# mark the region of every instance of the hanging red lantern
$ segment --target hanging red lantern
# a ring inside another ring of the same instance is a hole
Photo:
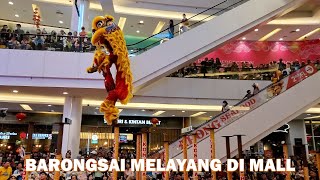
[[[155,126],[156,128],[156,126],[159,122],[160,121],[156,118],[152,118],[151,121],[151,122],[154,128]]]
[[[20,113],[16,114],[16,116],[17,120],[22,121],[28,116],[24,113]]]
[[[25,132],[21,132],[20,135],[20,139],[26,139],[27,135]]]

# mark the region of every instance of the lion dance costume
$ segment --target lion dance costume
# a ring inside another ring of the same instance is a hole
[[[105,16],[99,16],[94,18],[92,22],[92,44],[96,46],[96,50],[95,52],[92,66],[87,69],[87,73],[92,73],[96,72],[103,73],[104,78],[105,87],[108,93],[108,95],[100,107],[100,112],[104,113],[104,118],[110,126],[113,121],[118,119],[119,115],[119,110],[115,106],[118,99],[123,104],[127,104],[129,100],[133,97],[132,92],[132,74],[130,68],[130,63],[123,33],[119,27],[113,22],[114,18],[111,16],[107,15]],[[117,72],[115,82],[112,76],[110,69],[113,64],[115,64]]]

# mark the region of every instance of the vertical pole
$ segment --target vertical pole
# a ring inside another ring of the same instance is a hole
[[[164,135],[164,145],[165,153],[164,157],[165,163],[165,167],[167,166],[169,159],[169,142],[166,135]],[[169,173],[167,170],[165,173],[165,180],[169,180]]]
[[[233,137],[231,136],[221,136],[226,138],[226,145],[227,159],[230,159],[231,158],[230,143],[230,137]],[[227,178],[228,180],[232,180],[232,172],[227,171]]]
[[[59,129],[57,143],[57,147],[56,160],[57,158],[60,162],[62,159],[62,149],[63,133],[64,125],[63,123],[59,123]],[[54,175],[54,180],[59,180],[60,178],[60,171],[56,171]]]
[[[286,165],[287,163],[286,159],[288,159],[288,145],[287,144],[283,144],[283,152],[284,162],[284,166],[287,167]],[[286,180],[291,180],[291,173],[288,171],[284,172],[286,173]]]
[[[197,167],[198,161],[198,155],[197,150],[198,152],[197,143],[197,135],[195,132],[193,135],[193,153],[194,157],[193,158],[195,162],[195,163]],[[199,172],[195,171],[193,173],[193,178],[194,180],[198,180],[198,173]]]
[[[317,152],[316,154],[316,158],[318,173],[318,177],[320,177],[320,152]]]
[[[237,136],[238,146],[238,153],[239,163],[241,158],[242,160],[242,136],[244,135],[234,135]],[[245,175],[243,171],[240,171],[240,167],[239,170],[240,180],[244,180],[245,179]]]
[[[216,157],[215,141],[215,132],[214,132],[216,128],[205,128],[205,130],[209,130],[210,134],[210,138],[211,154],[211,160],[215,159]],[[212,180],[216,180],[216,172],[212,170],[211,171],[211,178]]]
[[[136,159],[141,159],[141,134],[137,134],[136,149]],[[140,171],[136,171],[136,178],[137,180],[141,180],[141,173]]]
[[[309,180],[309,175],[308,164],[306,154],[306,145],[303,145],[302,148],[302,152],[303,168],[304,176],[304,180]]]
[[[183,158],[187,160],[188,159],[187,150],[188,146],[187,148],[187,138],[186,140],[187,136],[186,138],[187,135],[183,135]],[[186,171],[187,165],[187,161],[184,165],[183,170],[184,179],[188,179],[188,172]]]
[[[118,160],[119,154],[119,125],[117,124],[115,125],[114,126],[114,159]],[[117,171],[114,170],[112,174],[113,179],[116,180],[117,178]]]
[[[142,134],[142,159],[144,159],[144,164],[146,164],[147,152],[147,134],[148,133],[144,132]],[[144,169],[144,171],[142,173],[142,180],[146,180],[146,169]]]
[[[32,142],[32,136],[34,132],[34,124],[33,122],[29,122],[28,129],[28,135],[27,144],[26,151],[24,159],[24,165],[26,165],[26,159],[30,159],[31,158],[32,148],[33,143]],[[24,167],[25,180],[28,180],[29,174],[29,172],[25,171],[26,167],[25,169]]]

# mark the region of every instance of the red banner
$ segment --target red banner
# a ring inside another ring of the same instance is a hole
[[[202,61],[206,58],[219,58],[224,66],[225,65],[235,62],[239,64],[243,62],[247,62],[256,66],[269,63],[272,61],[278,61],[281,57],[284,62],[289,62],[296,61],[305,62],[309,59],[311,60],[315,60],[320,58],[320,40],[313,40],[309,41],[302,41],[294,42],[296,41],[284,42],[273,42],[267,41],[263,42],[251,41],[235,41],[227,44],[203,57],[196,61],[196,63],[200,63]]]
[[[292,87],[305,79],[310,76],[316,73],[317,72],[317,68],[312,65],[308,65],[291,74],[288,79],[287,89],[291,88]]]

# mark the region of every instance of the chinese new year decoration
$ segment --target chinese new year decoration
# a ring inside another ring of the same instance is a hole
[[[33,20],[35,25],[36,25],[37,28],[40,28],[40,23],[41,19],[40,15],[39,10],[36,6],[36,8],[34,8]]]
[[[16,117],[18,121],[22,121],[28,116],[24,113],[19,113],[15,115],[17,116]]]
[[[156,118],[152,118],[151,121],[151,122],[154,128],[155,126],[156,128],[156,126],[159,122],[160,121]]]

